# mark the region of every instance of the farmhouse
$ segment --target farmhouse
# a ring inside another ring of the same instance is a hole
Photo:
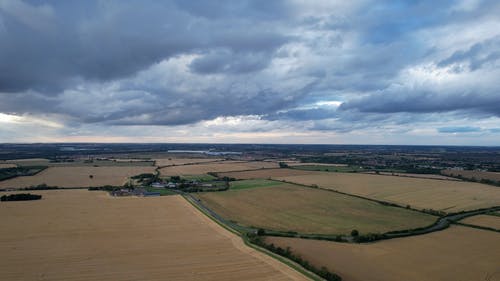
[[[163,183],[159,182],[154,182],[153,184],[152,182],[152,187],[155,188],[164,188],[167,186]]]

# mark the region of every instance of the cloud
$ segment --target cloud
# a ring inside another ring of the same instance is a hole
[[[480,132],[481,130],[481,128],[477,127],[464,126],[462,127],[446,127],[438,128],[438,132],[441,133],[463,133]]]
[[[412,127],[419,126],[419,132],[439,133],[440,128],[477,127],[485,134],[495,134],[495,125],[487,122],[499,118],[500,37],[499,24],[500,4],[493,1],[442,1],[438,3],[359,0],[355,1],[169,1],[118,1],[49,2],[5,0],[0,5],[0,114],[50,118],[65,127],[60,133],[92,135],[92,130],[109,130],[118,134],[136,133],[135,128],[163,126],[167,129],[194,126],[205,136],[210,129],[222,134],[260,132],[274,132],[281,128],[302,133],[313,132],[323,142],[326,134],[359,134],[363,132],[400,134],[414,140]]]

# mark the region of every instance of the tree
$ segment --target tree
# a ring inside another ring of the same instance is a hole
[[[351,236],[355,237],[359,236],[359,234],[358,230],[355,229],[351,231]]]
[[[93,179],[94,176],[93,175],[89,175],[89,178],[92,179]]]

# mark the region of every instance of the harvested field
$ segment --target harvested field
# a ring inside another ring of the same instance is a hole
[[[0,163],[0,169],[5,168],[13,168],[17,167],[17,165],[12,163]]]
[[[219,176],[222,177],[226,176],[231,178],[242,179],[264,179],[281,177],[292,176],[305,175],[314,174],[314,172],[306,171],[291,169],[278,168],[276,169],[267,169],[251,171],[232,172],[218,173]]]
[[[435,221],[436,217],[405,209],[385,206],[374,202],[328,191],[262,180],[235,182],[244,188],[222,192],[214,192],[195,194],[207,206],[223,217],[246,226],[251,226],[280,231],[294,231],[302,233],[329,234],[348,234],[355,228],[362,233],[375,232],[383,232],[428,226]],[[259,188],[249,188],[245,183],[254,184]]]
[[[476,215],[478,216],[473,216],[460,221],[460,222],[468,224],[486,227],[488,227],[500,230],[500,216],[492,215]]]
[[[180,165],[198,163],[212,162],[216,161],[220,161],[222,159],[210,158],[159,158],[157,159],[152,159],[156,162],[156,166],[161,166]]]
[[[0,182],[0,188],[19,188],[39,185],[44,183],[50,186],[67,187],[79,187],[102,186],[106,185],[121,186],[126,182],[128,177],[144,173],[154,173],[154,167],[150,166],[124,166],[122,167],[50,167],[33,176],[22,176]],[[94,176],[91,179],[90,175]]]
[[[60,167],[68,167],[93,166],[102,166],[106,167],[111,166],[153,166],[154,162],[145,160],[139,161],[120,161],[113,159],[114,160],[96,159],[92,160],[82,159],[76,159],[72,161],[52,162],[47,159],[24,159],[20,160],[7,160],[11,163],[15,163],[19,166],[37,166]]]
[[[291,250],[318,267],[325,266],[342,277],[344,281],[398,281],[402,280],[411,281],[440,281],[455,280],[459,281],[480,280],[500,281],[500,235],[494,232],[474,229],[466,227],[453,226],[449,229],[428,234],[397,239],[386,240],[368,244],[352,244],[291,238],[273,237],[267,237],[266,242],[274,244],[283,248],[290,246]]]
[[[289,166],[295,167],[293,166],[323,166],[340,167],[345,167],[349,165],[345,164],[339,164],[321,163],[312,163],[294,162],[287,162],[285,163]]]
[[[442,173],[446,175],[459,177],[457,176],[462,176],[463,178],[480,180],[483,179],[500,182],[500,173],[494,172],[473,171],[467,170],[443,170]]]
[[[259,161],[242,162],[240,161],[226,161],[222,162],[190,165],[178,166],[167,167],[160,169],[161,174],[170,176],[175,175],[181,176],[184,175],[193,175],[204,174],[210,172],[220,172],[237,171],[257,169],[268,168],[276,168],[278,165],[275,163]]]
[[[422,174],[406,173],[402,173],[382,172],[378,172],[379,175],[394,176],[408,177],[417,178],[432,179],[445,180],[449,180],[460,181],[462,180],[456,178],[433,174]],[[370,174],[378,174],[375,172],[365,172],[363,173]]]
[[[466,182],[424,179],[363,174],[357,173],[339,173],[315,172],[315,174],[298,176],[276,177],[275,178],[301,184],[310,185],[315,184],[321,187],[366,197],[404,205],[409,205],[415,208],[441,210],[447,212],[452,212],[476,209],[500,205],[500,188],[482,184]]]
[[[34,201],[0,203],[0,214],[3,226],[0,230],[0,270],[2,274],[2,280],[33,280],[306,280],[303,276],[272,258],[245,246],[241,238],[225,230],[202,214],[181,197],[173,196],[150,198],[127,197],[123,198],[113,198],[102,192],[91,192],[83,190],[36,191],[43,196],[42,200]]]

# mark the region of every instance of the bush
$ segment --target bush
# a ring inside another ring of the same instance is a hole
[[[351,236],[355,237],[359,236],[359,234],[358,230],[355,229],[351,231]]]
[[[38,200],[42,198],[42,196],[28,193],[20,193],[22,194],[18,194],[4,195],[0,197],[0,201],[19,201],[34,200]]]

